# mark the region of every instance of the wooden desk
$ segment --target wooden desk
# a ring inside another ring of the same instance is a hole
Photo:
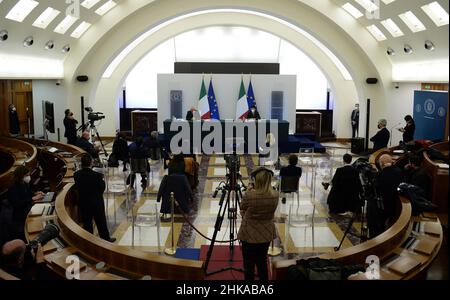
[[[424,156],[423,166],[429,175],[432,179],[431,196],[431,201],[436,204],[439,208],[439,213],[446,214],[448,215],[448,210],[449,178],[449,169],[440,168],[438,165],[438,162],[432,160],[429,155],[425,151]],[[430,148],[437,150],[443,153],[448,157],[449,151],[449,142],[445,142],[432,145]]]

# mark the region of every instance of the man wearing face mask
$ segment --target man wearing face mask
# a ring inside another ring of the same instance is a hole
[[[373,148],[373,152],[374,152],[380,149],[387,147],[390,138],[390,134],[388,130],[386,129],[387,121],[384,119],[380,119],[378,123],[378,129],[381,129],[370,139],[374,144]]]
[[[11,136],[18,136],[20,133],[20,125],[16,108],[14,104],[10,104],[8,109],[9,111],[9,119],[10,131],[9,131]]]
[[[259,112],[258,113],[257,109],[255,104],[254,107],[253,105],[247,115],[246,119],[249,120],[247,119],[252,119],[257,120],[261,119]]]
[[[10,234],[11,234],[10,239],[21,239],[26,242],[24,231],[25,222],[29,212],[34,203],[43,199],[45,195],[45,193],[39,191],[33,194],[30,185],[31,178],[30,171],[27,167],[21,165],[16,168],[13,173],[13,185],[8,189],[7,196],[8,201],[13,209],[13,211]]]
[[[65,112],[65,117],[63,121],[65,128],[65,133],[64,135],[67,139],[67,143],[72,145],[76,145],[77,141],[77,136],[76,131],[77,133],[76,125],[77,127],[78,122],[73,116],[73,112],[70,111],[70,109],[66,109]]]

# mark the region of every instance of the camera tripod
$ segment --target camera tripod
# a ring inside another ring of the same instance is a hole
[[[365,214],[366,208],[366,204],[363,204],[365,205],[361,207],[360,217],[361,225],[361,229],[359,239],[360,237],[360,242],[367,240],[367,227],[365,224],[365,219],[366,212]],[[338,246],[334,248],[335,251],[339,251],[346,237],[349,233],[354,223],[358,216],[358,213],[356,213],[352,212],[351,218],[349,222],[342,238]]]
[[[207,272],[217,235],[221,228],[225,214],[228,210],[228,218],[230,222],[229,231],[229,247],[230,255],[229,260],[230,266],[207,273],[207,276],[229,270],[233,270],[243,272],[243,269],[231,266],[234,259],[234,253],[235,231],[237,227],[237,215],[240,204],[240,199],[242,199],[242,194],[241,187],[246,188],[242,180],[237,167],[233,168],[230,168],[230,172],[227,176],[227,182],[221,182],[214,192],[213,197],[217,196],[218,191],[222,190],[222,192],[219,204],[219,209],[215,223],[213,236],[207,254],[205,265],[205,272]],[[241,184],[237,184],[239,180]]]
[[[104,154],[107,158],[108,156],[108,154],[106,150],[102,140],[95,125],[94,121],[90,121],[85,124],[80,126],[77,130],[78,132],[81,128],[81,131],[89,131],[92,141],[96,137],[100,143]]]

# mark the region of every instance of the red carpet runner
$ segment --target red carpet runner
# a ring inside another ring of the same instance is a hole
[[[230,263],[230,255],[229,246],[219,246],[215,245],[213,249],[212,256],[208,268],[207,273],[213,272],[220,269],[230,267],[238,268],[243,270],[243,260],[242,256],[241,247],[238,245],[234,247],[234,253],[232,261]],[[226,270],[206,277],[206,280],[244,280],[244,273],[239,271],[233,270]],[[202,245],[200,251],[200,261],[206,261],[209,245]],[[269,270],[269,279],[270,277],[270,263],[268,260]]]

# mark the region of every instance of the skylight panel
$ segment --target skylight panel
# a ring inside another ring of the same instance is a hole
[[[90,9],[94,6],[99,2],[101,1],[99,0],[86,0],[81,3],[81,6],[85,7],[86,9]]]
[[[383,41],[387,39],[386,37],[380,29],[375,25],[371,25],[366,27],[367,29],[373,36],[377,41]]]
[[[105,14],[117,5],[114,1],[110,0],[104,4],[95,11],[95,13],[101,16],[103,16]]]
[[[382,0],[384,4],[388,5],[389,4],[395,1],[396,0]]]
[[[379,8],[376,4],[369,0],[355,0],[356,2],[362,6],[365,10],[369,12],[373,12],[379,9]]]
[[[92,25],[89,23],[84,21],[72,32],[71,36],[75,38],[80,38],[87,30]]]
[[[70,15],[67,15],[57,26],[53,31],[61,34],[65,34],[68,29],[77,21],[77,18],[74,17]]]
[[[423,11],[427,14],[438,27],[443,26],[449,24],[449,15],[443,7],[436,1],[426,5],[425,5],[421,7]]]
[[[343,5],[342,8],[346,11],[356,19],[357,19],[363,16],[363,13],[358,10],[358,9],[351,4],[349,3],[347,3]]]
[[[394,21],[390,18],[387,19],[381,22],[381,23],[389,32],[393,37],[399,37],[404,35],[404,34]]]
[[[33,26],[44,29],[60,14],[60,11],[50,7],[48,7],[35,21],[33,24]]]
[[[409,28],[414,33],[426,30],[426,28],[420,20],[410,11],[407,12],[399,15],[399,16],[403,21]]]
[[[22,22],[31,12],[35,7],[39,5],[40,4],[36,1],[32,0],[21,0],[16,3],[16,4],[8,13],[6,16],[7,19],[13,20],[18,22]]]

